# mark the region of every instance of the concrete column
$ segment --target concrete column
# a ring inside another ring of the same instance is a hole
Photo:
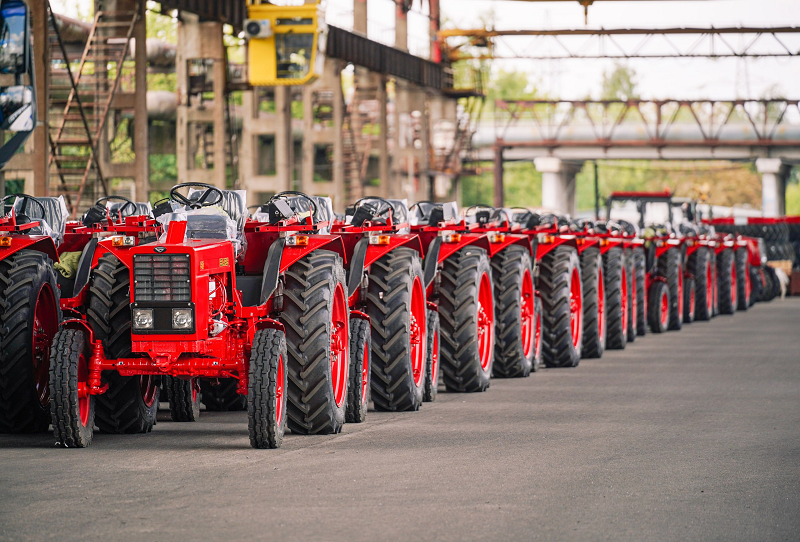
[[[149,202],[149,127],[147,105],[147,47],[137,47],[135,51],[135,85],[136,91],[134,99],[134,146],[135,156],[134,201]],[[136,6],[139,18],[134,28],[133,36],[138,44],[146,44],[146,19],[145,2],[138,2]]]
[[[354,15],[353,24],[353,31],[366,37],[368,33],[368,13],[367,0],[353,0]]]
[[[494,161],[494,207],[504,207],[504,191],[503,180],[504,170],[503,147],[496,145],[494,150],[495,154]]]
[[[785,183],[789,168],[783,164],[781,160],[776,158],[758,158],[756,162],[757,171],[762,174],[762,212],[764,217],[776,217],[785,215]]]
[[[408,52],[407,12],[404,7],[404,2],[400,1],[396,1],[395,34],[395,48],[404,51]]]
[[[533,159],[537,170],[542,173],[542,207],[557,213],[575,214],[575,175],[580,169],[580,164],[573,164],[562,162],[561,158],[551,157],[541,157]]]
[[[332,198],[336,210],[343,210],[349,202],[345,202],[345,178],[344,149],[343,138],[340,136],[334,138],[333,145],[333,159],[334,163],[333,176],[334,192]],[[342,66],[340,61],[336,60],[333,64],[333,80],[334,84],[333,88],[334,92],[333,103],[333,118],[334,134],[343,134],[344,112],[345,107],[341,76]]]
[[[379,75],[377,78],[379,82],[377,95],[380,106],[380,130],[381,136],[379,140],[379,161],[380,189],[382,197],[387,198],[391,197],[390,190],[390,165],[388,145],[389,136],[387,107],[388,99],[386,89],[386,76]]]
[[[292,115],[291,110],[292,100],[291,87],[275,87],[275,93],[277,120],[275,144],[276,156],[276,172],[281,190],[291,190],[294,165],[294,150],[292,130]]]
[[[34,131],[33,188],[32,195],[38,197],[47,196],[49,192],[49,167],[48,163],[50,151],[49,138],[49,67],[50,63],[47,10],[44,2],[29,2],[32,18],[34,66],[38,117],[36,127]]]

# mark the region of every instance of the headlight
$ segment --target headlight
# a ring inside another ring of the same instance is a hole
[[[173,329],[191,329],[193,326],[193,317],[191,309],[172,309],[172,315]]]
[[[133,314],[133,325],[134,329],[152,329],[154,321],[153,318],[153,309],[134,309]]]

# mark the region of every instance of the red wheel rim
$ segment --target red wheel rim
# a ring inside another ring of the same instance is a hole
[[[411,300],[410,329],[410,352],[413,375],[415,386],[419,387],[422,383],[424,378],[426,358],[425,352],[426,342],[426,310],[425,305],[424,292],[420,278],[416,276],[412,285]]]
[[[331,314],[330,347],[331,381],[336,406],[341,408],[346,394],[347,376],[349,359],[348,350],[347,309],[346,299],[342,285],[337,284],[335,289]]]
[[[737,303],[738,299],[737,282],[735,260],[735,253],[731,265],[731,305],[735,310]]]
[[[606,322],[604,280],[602,268],[598,268],[598,285],[597,289],[598,293],[598,325],[600,341],[604,340],[606,332]]]
[[[484,273],[480,278],[477,312],[478,330],[478,345],[481,368],[485,371],[489,368],[492,360],[493,352],[494,316],[492,290],[490,280],[488,274]]]
[[[626,333],[627,328],[628,324],[628,293],[627,276],[625,270],[623,266],[622,273],[622,282],[621,289],[622,293],[621,297],[622,317],[622,327],[623,333]]]
[[[662,289],[661,306],[661,323],[664,328],[666,328],[668,322],[669,312],[669,302],[668,295],[665,289]]]
[[[276,391],[276,419],[278,426],[282,423],[284,412],[284,403],[283,399],[284,395],[284,360],[281,354],[278,361]]]
[[[706,285],[707,289],[706,298],[706,302],[708,314],[711,315],[713,308],[713,290],[714,288],[712,270],[711,265],[709,262],[707,265],[706,278]]]
[[[752,291],[752,282],[750,276],[749,270],[747,265],[745,265],[745,271],[744,275],[745,284],[745,288],[747,299],[746,301],[749,303]]]
[[[140,378],[140,388],[143,401],[147,407],[151,407],[155,401],[159,390],[156,384],[156,378],[151,375],[142,375]]]
[[[520,306],[521,314],[521,335],[524,358],[529,358],[535,347],[535,328],[536,324],[535,319],[534,292],[533,283],[530,272],[526,270],[523,277]]]
[[[696,306],[695,290],[691,288],[690,293],[690,304],[689,308],[691,317],[694,317]]]
[[[57,307],[53,290],[49,284],[45,284],[41,289],[38,294],[34,311],[34,317],[32,335],[32,360],[35,390],[41,407],[48,407],[50,399],[50,391],[49,387],[50,349],[53,338],[58,328]]]
[[[580,277],[577,269],[573,269],[571,278],[570,291],[570,324],[573,344],[576,349],[580,343],[582,332],[582,295],[580,285]]]
[[[535,355],[536,359],[540,359],[542,344],[541,338],[542,324],[542,318],[541,311],[536,313],[535,341]]]
[[[633,318],[633,322],[636,322],[637,314],[637,310],[638,304],[636,292],[637,292],[636,284],[636,273],[634,272],[631,278],[631,317]]]
[[[680,318],[682,318],[684,309],[684,282],[683,271],[679,267],[678,280],[678,313]]]
[[[78,403],[80,420],[83,427],[88,424],[91,402],[91,396],[88,392],[89,388],[88,382],[89,378],[88,363],[85,355],[83,352],[79,355],[77,376],[78,382]]]
[[[432,345],[433,351],[431,357],[431,364],[432,368],[431,373],[432,387],[435,389],[438,385],[438,354],[439,350],[438,339],[439,333],[438,328],[433,331],[433,338]]]

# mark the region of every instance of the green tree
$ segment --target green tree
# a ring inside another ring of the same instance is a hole
[[[616,62],[614,69],[609,72],[604,70],[603,75],[601,95],[601,99],[606,100],[627,100],[639,98],[635,83],[636,72],[632,68]]]

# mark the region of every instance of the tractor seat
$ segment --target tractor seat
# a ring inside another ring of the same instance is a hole
[[[57,246],[62,242],[65,234],[67,220],[69,215],[63,196],[58,197],[39,197],[35,199],[44,207],[44,216],[42,216],[42,209],[38,206],[23,199],[18,198],[14,204],[14,209],[17,216],[23,215],[27,217],[32,221],[39,221],[40,225],[33,228],[28,232],[32,235],[49,235]]]
[[[142,216],[153,217],[152,205],[148,202],[135,202],[134,204],[136,208],[134,212],[130,210],[130,205],[124,202],[113,202],[108,205],[108,210],[112,215],[115,213],[121,213],[120,219],[133,216]]]
[[[245,199],[245,191],[221,190],[223,196],[221,201],[215,206],[192,211],[186,211],[187,217],[187,238],[194,239],[229,239],[235,242],[237,254],[244,252],[246,248],[244,228],[248,214]],[[205,192],[201,190],[191,190],[188,196],[191,201],[197,200]],[[214,214],[213,208],[221,209],[227,217],[220,214]],[[232,226],[226,218],[233,222]]]

